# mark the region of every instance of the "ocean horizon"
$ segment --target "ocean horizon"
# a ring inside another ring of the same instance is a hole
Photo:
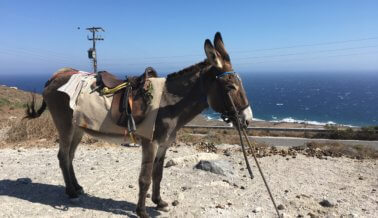
[[[265,73],[241,73],[241,77],[251,105],[255,119],[274,122],[303,122],[316,125],[335,124],[355,126],[365,126],[378,125],[378,73],[348,73],[344,74],[340,73]],[[51,75],[2,75],[0,78],[0,85],[12,86],[27,91],[41,93],[44,85]],[[209,119],[220,119],[220,115],[210,109],[203,111],[203,115]],[[125,76],[118,73],[119,77]],[[167,74],[161,74],[162,77]]]

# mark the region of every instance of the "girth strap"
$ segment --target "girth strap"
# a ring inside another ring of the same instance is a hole
[[[117,123],[117,125],[123,126],[127,127],[128,133],[132,134],[136,129],[136,127],[134,119],[132,115],[132,106],[133,102],[132,93],[132,88],[131,86],[127,86],[125,89],[121,103],[119,105],[119,110],[121,114],[121,115]]]

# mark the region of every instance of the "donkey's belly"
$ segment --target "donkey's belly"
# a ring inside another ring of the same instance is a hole
[[[104,133],[88,129],[80,127],[82,129],[89,135],[98,139],[104,140],[105,141],[109,143],[118,144],[130,144],[134,143],[127,134],[126,138],[124,134],[114,134]],[[136,141],[139,145],[140,143],[138,139],[137,138]]]

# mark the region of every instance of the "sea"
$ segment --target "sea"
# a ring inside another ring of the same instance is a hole
[[[254,119],[275,122],[302,122],[310,124],[336,124],[352,126],[378,126],[378,73],[307,73],[244,73],[240,74],[253,111]],[[27,91],[42,92],[44,84],[51,75],[0,75],[0,85],[12,86]],[[210,109],[203,111],[203,115],[210,119],[220,119],[220,115]]]

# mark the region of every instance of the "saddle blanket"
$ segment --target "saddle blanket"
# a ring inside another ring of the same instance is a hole
[[[88,129],[104,133],[122,135],[125,133],[125,128],[118,126],[111,118],[110,110],[113,97],[112,95],[100,95],[98,91],[92,89],[91,85],[96,82],[95,75],[90,75],[83,73],[73,74],[67,83],[57,90],[63,92],[70,96],[70,106],[73,110],[73,121],[75,125]],[[153,97],[147,110],[147,115],[143,121],[138,125],[135,134],[140,137],[151,140],[152,139],[155,126],[156,117],[159,109],[162,94],[165,84],[165,78],[148,78],[152,86],[152,95]]]

